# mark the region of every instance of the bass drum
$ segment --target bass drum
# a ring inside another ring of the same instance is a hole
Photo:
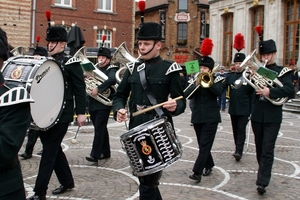
[[[5,80],[8,86],[22,86],[29,92],[31,96],[35,101],[34,103],[31,103],[32,128],[39,130],[46,130],[50,128],[55,125],[58,121],[62,113],[64,107],[65,101],[65,93],[66,87],[65,78],[63,74],[62,68],[51,58],[42,57],[38,58],[35,58],[31,56],[26,57],[12,57],[6,61],[2,71]]]
[[[182,148],[181,144],[177,138],[175,134],[174,130],[170,122],[168,122],[166,117],[163,117],[151,120],[136,127],[121,135],[120,139],[122,146],[130,160],[130,164],[134,171],[137,176],[143,176],[155,173],[162,170],[176,162],[181,157],[182,153]]]

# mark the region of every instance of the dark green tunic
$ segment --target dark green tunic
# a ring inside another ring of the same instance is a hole
[[[11,105],[4,106],[4,102],[0,102],[0,189],[0,200],[2,196],[12,194],[19,190],[19,191],[24,188],[22,176],[20,166],[14,162],[14,160],[18,162],[18,153],[21,147],[25,137],[25,135],[31,121],[30,106],[29,102],[19,103]],[[9,90],[4,84],[4,79],[1,72],[0,74],[0,96]],[[13,101],[15,100],[15,96],[12,97]],[[25,195],[24,191],[22,195]],[[24,93],[20,94],[23,95]]]
[[[230,115],[250,115],[251,113],[251,108],[253,96],[253,89],[242,77],[242,73],[231,72],[233,73],[228,73],[226,78],[223,84],[224,84],[224,89],[227,89],[228,86],[230,86],[230,92],[229,107],[228,111]],[[242,83],[239,87],[235,85],[235,81],[239,79],[241,79]]]
[[[269,101],[265,99],[262,100],[259,95],[255,95],[252,114],[251,116],[251,120],[255,122],[266,123],[281,123],[282,121],[282,105],[274,105]],[[290,76],[291,78],[291,72],[288,72],[283,75],[284,76],[278,77],[279,81],[283,84],[283,87],[280,87],[270,88],[270,98],[273,99],[285,97],[287,97],[294,93],[294,88]],[[279,73],[280,73],[283,68],[283,67],[272,64],[273,65],[265,66],[268,68]]]
[[[170,72],[167,76],[166,73],[167,71],[173,63],[169,61],[162,60],[161,57],[159,57],[152,59],[145,62],[145,70],[146,78],[158,103],[166,102],[168,99],[169,94],[171,98],[175,98],[183,95],[183,91],[180,78],[179,71]],[[127,68],[126,72],[125,72],[121,82],[117,89],[117,92],[113,99],[113,111],[115,116],[118,110],[125,107],[128,98],[129,96],[129,110],[131,114],[137,110],[137,105],[144,106],[152,106],[142,86],[137,68],[142,63],[136,63],[132,73],[132,75]],[[153,112],[148,112],[148,113],[139,115],[135,117],[130,116],[130,120],[129,127],[130,129],[150,120],[153,119]],[[180,114],[184,112],[186,105],[186,99],[181,99],[177,101],[177,107],[175,112],[171,113],[164,109],[163,110],[164,114],[168,117],[168,119],[172,124],[172,117]]]

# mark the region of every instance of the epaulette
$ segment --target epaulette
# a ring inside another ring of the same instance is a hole
[[[34,102],[34,98],[33,100],[30,95],[25,88],[21,87],[16,87],[9,89],[7,92],[3,93],[0,97],[0,107],[8,106],[18,104],[27,102],[32,103]]]
[[[135,63],[136,62],[130,62],[125,64],[127,65],[126,66],[130,73],[131,75],[134,69]]]
[[[218,76],[214,79],[214,83],[217,83],[226,79],[224,78],[226,77]]]
[[[283,68],[280,72],[278,76],[279,77],[283,76],[285,74],[290,71],[291,71],[291,69],[287,67],[283,67]]]
[[[76,57],[72,57],[64,64],[67,65],[75,63],[80,63],[81,61]]]
[[[166,73],[164,74],[167,75],[173,72],[177,71],[181,71],[182,69],[182,68],[179,64],[178,65],[175,61],[168,69]]]
[[[109,69],[116,68],[120,68],[118,66],[114,65],[110,65],[107,69],[107,70]]]

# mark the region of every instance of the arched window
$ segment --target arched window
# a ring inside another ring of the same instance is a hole
[[[298,0],[287,0],[285,4],[285,15],[284,25],[285,29],[284,34],[284,47],[283,64],[287,67],[291,59],[292,60],[296,63],[299,56],[299,42],[300,22],[300,1]]]
[[[228,13],[224,15],[223,16],[223,42],[222,49],[223,47],[222,54],[222,65],[227,66],[227,67],[230,66],[232,59],[232,53],[233,35],[233,13]]]

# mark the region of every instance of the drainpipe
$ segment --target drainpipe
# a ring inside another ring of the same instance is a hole
[[[35,40],[35,21],[36,7],[36,0],[33,0],[32,11],[32,33],[31,44],[33,44],[34,46]]]

